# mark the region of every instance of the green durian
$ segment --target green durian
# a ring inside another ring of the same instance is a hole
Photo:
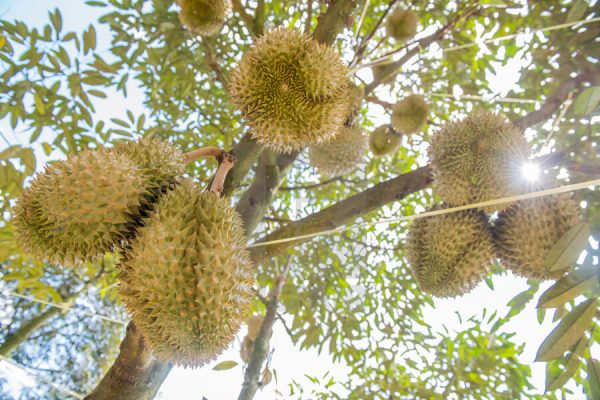
[[[241,218],[226,200],[211,192],[202,192],[190,179],[184,179],[176,188],[160,198],[155,211],[138,231],[121,265],[121,296],[136,325],[155,354],[159,359],[179,365],[195,367],[200,366],[216,358],[231,342],[248,314],[253,294],[253,270],[246,247]]]
[[[101,148],[93,150],[85,150],[48,166],[44,172],[37,175],[18,201],[14,209],[14,222],[18,239],[24,250],[34,257],[56,263],[73,266],[87,260],[115,250],[134,234],[136,227],[151,208],[158,195],[175,182],[175,178],[183,172],[183,155],[167,143],[152,139],[143,139],[137,142],[125,142],[117,144],[113,149]]]
[[[320,173],[332,176],[341,175],[349,172],[356,167],[363,157],[367,146],[367,139],[358,126],[353,126],[349,127],[342,127],[336,137],[326,143],[312,146],[309,148],[310,162],[313,167],[317,168]]]
[[[288,152],[301,149],[306,146],[325,142],[334,137],[347,119],[349,112],[350,87],[347,76],[349,72],[338,53],[330,47],[320,44],[308,36],[289,29],[278,28],[270,31],[260,38],[244,55],[231,77],[230,90],[232,100],[240,110],[252,129],[252,135],[260,143],[278,152]]]
[[[179,15],[180,21],[190,31],[195,34],[203,36],[212,36],[217,34],[222,28],[225,22],[227,16],[231,9],[231,0],[176,0],[181,8]]]
[[[495,255],[494,247],[491,234],[488,228],[486,216],[481,211],[471,210],[466,210],[457,212],[416,219],[409,231],[407,249],[407,257],[414,276],[421,289],[425,292],[437,297],[451,297],[465,294],[471,290],[484,278]],[[434,207],[434,211],[441,207]]]
[[[394,130],[390,125],[384,125],[375,129],[369,136],[369,147],[375,156],[383,156],[397,151],[401,143],[402,135]]]
[[[372,72],[374,81],[380,82],[383,84],[393,84],[399,71],[395,71],[390,75],[384,78],[385,71],[389,64],[377,64],[372,66]]]
[[[406,97],[394,105],[392,109],[391,123],[395,130],[404,134],[410,134],[418,132],[422,130],[427,120],[429,113],[429,107],[423,96],[413,94]]]
[[[576,202],[571,199],[570,194],[560,194],[516,202],[507,209],[499,214],[493,230],[498,254],[505,267],[517,275],[534,279],[557,279],[564,274],[566,270],[546,271],[544,263],[546,256],[550,250],[564,234],[579,222]]]
[[[386,31],[389,36],[399,41],[403,42],[412,38],[416,33],[419,20],[419,16],[414,11],[408,10],[397,9],[386,19]]]
[[[470,204],[517,194],[521,191],[520,179],[522,166],[529,156],[529,147],[520,130],[508,122],[501,116],[485,111],[477,111],[461,121],[448,123],[432,137],[429,151],[433,180],[433,191],[447,203],[456,206]],[[505,209],[508,205],[503,204],[482,208],[487,212]]]

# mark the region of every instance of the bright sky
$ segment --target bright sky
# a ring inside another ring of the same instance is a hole
[[[238,397],[243,375],[241,365],[227,371],[213,371],[212,367],[223,360],[234,360],[240,363],[239,346],[246,332],[239,333],[239,340],[215,362],[202,369],[191,369],[175,368],[163,384],[157,398],[165,400],[200,400],[203,396],[210,400],[231,399]],[[256,400],[271,400],[275,398],[287,398],[289,382],[295,380],[308,388],[312,385],[303,374],[320,377],[329,372],[335,377],[344,377],[348,370],[346,366],[333,363],[327,354],[318,355],[316,351],[297,351],[281,324],[277,322],[271,344],[274,351],[272,365],[278,376],[278,386],[274,382],[255,396]],[[483,282],[469,294],[459,299],[436,301],[436,308],[426,308],[425,320],[436,329],[441,329],[444,324],[450,330],[461,330],[463,326],[454,312],[459,311],[464,321],[474,315],[480,316],[484,308],[490,313],[497,309],[500,316],[508,311],[507,302],[527,287],[525,280],[510,275],[493,277],[495,290],[491,290]],[[47,20],[47,11],[53,9],[58,3],[62,12],[64,29],[80,32],[97,19],[99,9],[85,6],[81,0],[63,0],[59,2],[51,0],[0,0],[0,14],[4,20],[20,19],[31,25],[43,25]],[[516,332],[515,341],[525,343],[525,350],[521,357],[522,363],[532,363],[539,345],[552,328],[550,312],[541,326],[537,321],[534,300],[503,329]],[[133,87],[128,90],[130,95],[127,99],[110,95],[110,102],[105,101],[98,108],[98,116],[102,118],[123,118],[127,108],[137,115],[142,114],[140,92]],[[498,75],[490,77],[492,89],[500,96],[504,96],[517,82],[521,62],[517,59],[497,68]],[[533,363],[533,382],[541,393],[544,387],[545,363]],[[99,49],[106,41],[108,33],[105,29],[99,32]],[[12,373],[16,386],[30,382]],[[385,118],[375,107],[371,117],[377,119]],[[17,136],[9,134],[8,138],[13,144],[21,142]],[[38,159],[42,160],[46,158],[42,151],[37,151]],[[5,133],[10,131],[5,124],[0,124],[0,128]],[[276,388],[283,393],[283,397],[276,397]],[[9,368],[0,363],[0,372]],[[583,398],[583,393],[571,398]],[[387,93],[379,93],[383,100]],[[0,142],[0,150],[6,145]],[[545,283],[542,288],[550,286]]]

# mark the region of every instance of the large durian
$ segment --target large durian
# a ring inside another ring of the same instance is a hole
[[[491,234],[487,226],[486,216],[481,211],[471,210],[465,210],[457,212],[422,218],[415,220],[410,230],[408,238],[407,257],[414,276],[421,289],[425,292],[438,297],[451,297],[465,294],[474,288],[483,278],[487,272],[495,253]],[[440,208],[434,206],[433,211]]]
[[[480,111],[472,114],[462,121],[449,123],[433,136],[430,147],[430,155],[433,180],[433,190],[446,202],[454,206],[470,204],[517,194],[521,188],[520,182],[521,166],[529,157],[529,147],[520,130],[508,122],[502,117],[486,111]],[[507,204],[484,207],[484,211],[491,212],[509,207]]]
[[[367,139],[358,125],[347,127],[343,126],[340,130],[337,136],[328,142],[322,144],[311,146],[309,150],[310,156],[310,162],[312,166],[318,169],[320,173],[332,176],[344,174],[354,169],[363,157],[367,146]]]
[[[348,78],[348,70],[337,52],[330,47],[321,44],[309,37],[293,30],[279,28],[266,33],[244,55],[236,70],[232,74],[230,88],[232,101],[237,105],[252,128],[252,135],[260,143],[280,152],[299,150],[309,145],[325,142],[335,136],[348,117],[350,90]]]
[[[397,102],[392,108],[391,123],[395,130],[404,134],[410,134],[418,132],[423,129],[429,114],[429,107],[422,95],[412,94]]]
[[[384,125],[375,129],[369,136],[369,147],[375,156],[382,156],[396,151],[400,147],[402,135],[394,130],[390,125]]]
[[[138,231],[121,266],[121,296],[136,325],[158,358],[179,365],[200,366],[213,359],[229,345],[248,313],[252,297],[253,271],[249,258],[240,217],[226,200],[211,192],[203,192],[190,180],[186,179],[160,199],[155,211]]]
[[[559,194],[550,196],[521,201],[512,205],[506,210],[500,213],[494,227],[494,238],[500,259],[506,268],[518,275],[528,278],[539,279],[556,279],[564,274],[565,270],[547,271],[544,262],[549,251],[567,231],[578,223],[577,205],[571,198],[569,194]]]
[[[406,41],[411,38],[416,34],[419,17],[414,11],[408,10],[397,9],[386,19],[386,31],[389,36],[401,42]]]
[[[211,36],[216,34],[220,31],[224,24],[227,16],[231,9],[231,0],[176,0],[181,8],[179,15],[180,20],[183,25],[187,27],[192,33],[203,36]]]
[[[14,222],[18,239],[24,250],[34,257],[66,265],[73,265],[114,250],[132,236],[132,232],[151,207],[160,191],[173,182],[176,176],[183,172],[182,156],[176,149],[161,141],[150,139],[144,139],[138,142],[119,143],[114,149],[101,148],[94,150],[85,150],[48,166],[44,172],[37,175],[18,201],[14,209]]]

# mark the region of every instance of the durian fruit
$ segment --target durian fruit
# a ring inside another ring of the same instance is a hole
[[[351,89],[349,99],[349,113],[346,119],[345,124],[347,126],[354,124],[356,119],[360,113],[364,96],[364,88],[355,84],[349,80],[349,85]]]
[[[121,296],[136,325],[158,358],[175,364],[194,367],[202,365],[218,356],[231,342],[248,313],[252,298],[253,270],[246,247],[241,218],[226,200],[211,192],[202,192],[191,180],[185,179],[171,191],[159,199],[156,210],[139,229],[121,266]]]
[[[309,147],[310,161],[311,165],[319,170],[320,173],[332,176],[340,175],[349,172],[356,167],[363,157],[367,146],[367,138],[358,126],[353,126],[347,127],[343,126],[340,130],[337,136],[328,142],[323,144],[316,145]]]
[[[477,111],[461,121],[448,123],[433,136],[430,145],[430,157],[433,180],[433,190],[446,202],[454,206],[470,204],[517,194],[521,188],[520,182],[521,166],[529,157],[529,147],[520,130],[508,122],[501,116],[485,111]],[[507,208],[506,204],[483,207],[487,213]]]
[[[564,274],[564,270],[548,272],[545,268],[544,263],[546,256],[550,250],[565,233],[579,222],[576,203],[571,198],[569,194],[558,194],[549,196],[516,202],[507,209],[499,214],[494,227],[494,238],[500,259],[505,267],[517,275],[534,279],[557,279]]]
[[[187,27],[192,33],[203,36],[212,36],[218,33],[222,28],[225,22],[227,15],[231,9],[231,0],[176,0],[181,8],[179,15],[180,20],[183,25]]]
[[[429,106],[423,97],[417,94],[413,94],[406,97],[394,105],[392,109],[391,123],[395,130],[404,134],[411,134],[421,131],[427,120],[429,113]]]
[[[408,10],[397,9],[386,19],[386,31],[389,36],[401,42],[407,41],[416,34],[419,17],[414,11]]]
[[[465,294],[474,288],[483,278],[487,272],[495,253],[491,234],[488,228],[486,217],[481,211],[471,210],[466,210],[457,212],[416,219],[409,232],[407,250],[407,257],[414,276],[421,289],[425,292],[437,297],[451,297]],[[434,207],[434,211],[441,207]]]
[[[395,152],[400,147],[402,135],[394,130],[390,125],[382,125],[375,129],[369,136],[369,147],[375,156],[383,156]]]
[[[37,175],[30,187],[25,190],[14,209],[14,223],[17,228],[16,233],[25,251],[37,258],[71,266],[113,250],[133,235],[135,228],[151,208],[157,197],[175,182],[175,178],[184,172],[183,157],[179,151],[167,143],[159,140],[146,138],[136,142],[121,142],[112,149],[103,148],[87,150],[50,165],[43,173]]]
[[[383,84],[390,84],[394,83],[398,71],[396,71],[388,77],[384,77],[385,70],[388,65],[389,64],[377,64],[372,66],[372,72],[374,80]]]
[[[244,55],[236,70],[232,73],[230,87],[232,101],[238,106],[252,129],[253,136],[260,143],[278,152],[288,152],[301,149],[308,145],[317,144],[327,141],[335,136],[349,114],[349,106],[350,88],[347,76],[349,72],[338,53],[330,47],[320,44],[310,37],[289,29],[278,28],[270,31],[260,38]]]

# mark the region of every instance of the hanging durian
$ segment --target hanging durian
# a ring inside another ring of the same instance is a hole
[[[408,40],[416,34],[419,17],[415,12],[408,10],[397,9],[386,19],[386,31],[389,36],[397,40],[403,42]]]
[[[230,88],[232,101],[238,106],[252,129],[252,135],[259,142],[278,152],[287,152],[304,148],[305,146],[325,142],[335,136],[348,117],[350,90],[347,76],[348,70],[338,53],[330,47],[320,44],[313,39],[296,31],[279,28],[266,33],[244,55],[236,70],[232,73]]]
[[[317,168],[320,173],[332,176],[340,175],[349,172],[356,167],[363,157],[367,146],[367,139],[358,125],[347,127],[343,126],[340,130],[337,136],[326,143],[311,146],[309,150],[310,156],[310,162],[313,167]]]
[[[225,22],[227,15],[231,9],[231,0],[176,0],[181,8],[179,15],[180,21],[190,31],[195,34],[203,36],[211,36],[217,34],[222,28]]]
[[[438,194],[446,202],[452,205],[464,205],[517,194],[521,189],[520,178],[522,165],[529,157],[529,147],[520,130],[508,122],[502,117],[486,111],[479,111],[472,114],[462,121],[449,123],[433,136],[430,147],[430,154],[434,193]],[[509,207],[505,204],[485,207],[484,211],[491,212]]]
[[[114,250],[130,237],[141,219],[148,212],[159,193],[174,182],[175,178],[183,172],[182,154],[167,143],[152,139],[143,139],[137,142],[120,143],[113,149],[100,148],[95,150],[85,150],[48,166],[44,172],[37,175],[30,187],[25,190],[14,209],[14,222],[18,239],[25,251],[37,258],[66,265],[73,265]]]
[[[413,94],[406,97],[394,105],[392,109],[391,123],[395,130],[403,134],[411,134],[421,131],[427,120],[429,113],[429,106],[423,97],[417,94]]]
[[[191,180],[186,179],[160,199],[154,212],[139,230],[121,266],[121,295],[136,325],[155,354],[159,359],[183,366],[200,366],[218,356],[231,342],[248,312],[252,298],[253,270],[248,254],[241,219],[227,200],[212,192],[201,192]]]
[[[395,152],[400,147],[402,135],[394,130],[390,125],[383,125],[374,130],[369,137],[369,147],[375,156],[381,156]]]
[[[407,250],[407,257],[414,276],[421,289],[425,292],[438,297],[451,297],[465,294],[474,288],[483,278],[487,272],[495,253],[491,234],[487,226],[486,216],[480,211],[470,210],[421,218],[415,220],[409,232]],[[434,206],[433,211],[440,208]]]
[[[349,80],[350,89],[349,104],[349,113],[346,119],[345,124],[346,126],[350,126],[356,123],[356,118],[359,116],[361,109],[364,96],[364,88],[355,84]]]
[[[372,72],[374,81],[380,82],[382,84],[393,84],[399,71],[395,70],[392,74],[385,76],[386,70],[390,64],[377,64],[372,67]]]
[[[556,279],[563,275],[565,270],[547,272],[544,262],[549,251],[563,235],[579,222],[576,204],[567,193],[516,202],[507,209],[499,214],[494,229],[494,237],[499,256],[505,267],[517,275],[534,279]]]

